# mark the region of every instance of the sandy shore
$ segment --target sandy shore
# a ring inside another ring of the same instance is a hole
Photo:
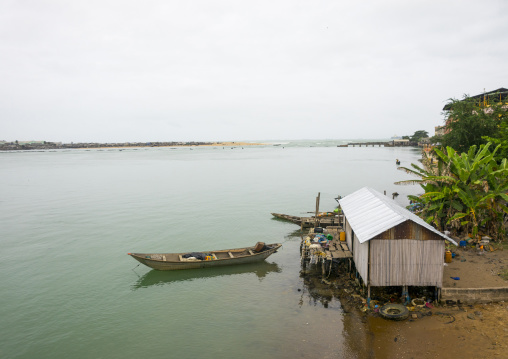
[[[107,149],[134,149],[158,147],[165,148],[192,147],[228,147],[233,148],[238,147],[268,145],[263,143],[241,142],[227,141],[229,142],[156,142],[148,144],[149,143],[88,143],[64,144],[58,144],[49,142],[42,144],[37,144],[17,145],[12,144],[1,146],[0,151],[23,151],[46,150],[62,150],[83,149],[87,150],[96,149],[102,150]]]
[[[508,358],[508,302],[470,305],[443,302],[438,304],[433,303],[432,308],[410,308],[410,315],[408,319],[399,322],[384,319],[376,313],[365,314],[360,309],[365,305],[360,296],[351,294],[351,286],[337,278],[339,286],[346,289],[340,295],[342,306],[347,314],[344,318],[345,331],[351,352],[355,353],[352,357],[389,359],[396,358],[437,358],[450,359],[459,358],[463,359],[476,358]],[[508,251],[499,246],[494,246],[494,250],[479,255],[475,248],[462,249],[453,247],[456,257],[444,267],[443,287],[463,288],[508,287],[508,282],[498,275],[508,270]],[[449,277],[460,277],[458,281]]]
[[[494,251],[483,252],[481,255],[475,248],[469,247],[466,250],[459,247],[452,248],[452,252],[457,254],[451,263],[447,263],[444,268],[443,279],[443,287],[456,288],[469,288],[508,287],[508,282],[502,279],[499,275],[503,271],[508,270],[508,250],[504,250],[496,245],[491,246]],[[452,278],[460,278],[458,281]]]
[[[389,321],[377,316],[369,316],[367,322],[367,329],[370,334],[373,358],[508,358],[508,303],[497,303],[481,305],[448,305],[438,306],[417,315],[418,319],[412,319],[410,314],[410,319],[402,322]],[[443,287],[466,288],[499,287],[508,287],[508,282],[498,275],[508,268],[508,250],[499,249],[479,255],[475,248],[462,249],[454,248],[456,256],[444,269]],[[450,277],[460,277],[458,281]]]
[[[226,146],[230,147],[239,146],[250,146],[267,145],[262,143],[257,143],[239,142],[216,142],[211,144],[203,145],[204,146],[222,146],[226,147]]]
[[[460,358],[508,358],[507,350],[508,330],[507,326],[508,316],[508,303],[499,303],[486,305],[440,307],[432,309],[433,316],[423,316],[418,319],[411,319],[401,322],[388,321],[379,317],[368,317],[368,326],[371,340],[368,344],[372,349],[373,358],[441,358],[445,359]]]
[[[152,146],[146,145],[142,145],[136,146],[138,145],[122,146],[112,146],[90,147],[81,147],[78,149],[121,149],[128,148],[126,149],[133,148],[148,148],[155,147],[166,148],[189,147],[232,147],[255,146],[261,146],[267,144],[260,143],[236,142],[209,142],[211,143],[193,144],[188,144],[158,145]]]

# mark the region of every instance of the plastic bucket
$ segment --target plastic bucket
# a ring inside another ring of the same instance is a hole
[[[445,262],[447,263],[451,263],[452,261],[452,255],[451,251],[446,251],[445,254]]]

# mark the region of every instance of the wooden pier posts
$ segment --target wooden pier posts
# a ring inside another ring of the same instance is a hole
[[[329,243],[327,247],[322,249],[320,254],[316,253],[315,250],[307,246],[309,238],[314,236],[314,230],[312,227],[309,232],[309,236],[301,235],[301,264],[304,271],[311,269],[313,267],[318,270],[321,265],[321,272],[323,276],[330,276],[333,271],[343,270],[344,274],[348,273],[350,274],[354,267],[352,260],[352,254],[347,246],[346,242],[340,241],[340,234],[342,231],[342,227],[337,226],[331,227],[331,226],[324,229],[324,234],[332,235],[333,239]],[[308,264],[315,264],[315,266],[308,266]]]
[[[319,221],[318,217],[320,201],[320,192],[318,192],[318,196],[316,198],[316,202],[315,219],[314,228],[318,227],[319,225]]]

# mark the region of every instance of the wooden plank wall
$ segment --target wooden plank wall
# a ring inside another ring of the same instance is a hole
[[[353,256],[355,265],[357,270],[361,276],[364,282],[367,283],[368,273],[368,268],[369,246],[369,241],[365,242],[366,243],[361,244],[355,234],[354,239],[354,251]]]
[[[351,233],[351,228],[349,223],[346,218],[345,220],[344,218],[344,228],[346,235],[346,241],[348,246],[351,251],[352,249],[352,239],[350,235]]]
[[[371,240],[371,261],[370,282],[372,286],[400,286],[404,285],[417,286],[433,286],[442,287],[443,268],[444,258],[444,240],[427,240],[405,239],[389,240],[386,239],[382,240]]]
[[[407,239],[430,240],[444,240],[439,235],[425,228],[414,222],[408,220],[374,237],[373,239]]]

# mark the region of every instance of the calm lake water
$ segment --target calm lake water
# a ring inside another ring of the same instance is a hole
[[[363,358],[366,350],[358,342],[366,333],[342,311],[339,299],[321,300],[304,285],[300,271],[298,226],[272,219],[270,212],[304,215],[315,208],[315,197],[321,192],[321,210],[332,210],[336,205],[335,197],[348,194],[364,186],[369,186],[381,192],[399,192],[398,203],[408,205],[406,195],[420,192],[417,186],[395,186],[392,182],[411,178],[395,168],[396,157],[406,167],[420,159],[420,150],[410,148],[336,148],[342,141],[286,141],[277,146],[171,148],[48,151],[34,152],[0,152],[0,273],[0,318],[0,358],[192,358],[301,358],[316,357],[339,358]],[[284,248],[261,264],[176,272],[159,272],[138,264],[126,252],[185,252],[249,246],[259,242],[284,242]]]

